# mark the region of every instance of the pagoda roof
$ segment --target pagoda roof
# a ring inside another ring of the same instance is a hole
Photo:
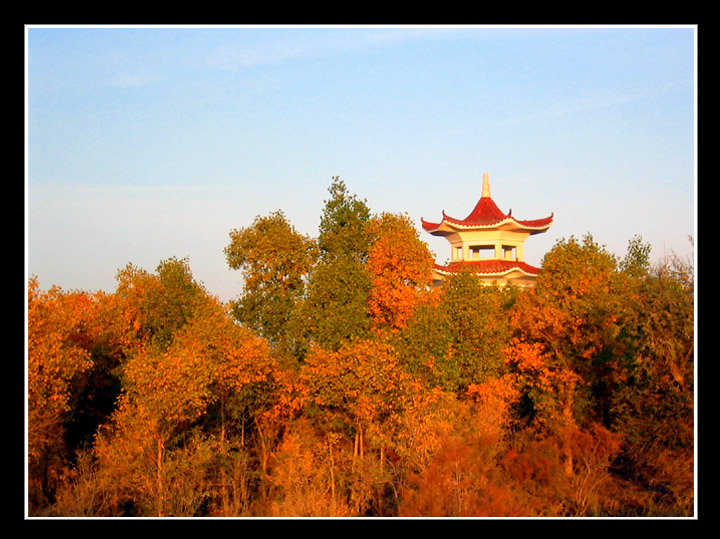
[[[432,235],[447,235],[459,230],[486,229],[505,227],[528,231],[531,235],[543,232],[551,226],[554,214],[542,219],[530,220],[517,220],[512,215],[512,209],[506,215],[495,203],[490,196],[489,181],[485,174],[482,195],[473,210],[466,218],[461,220],[449,216],[442,212],[442,219],[440,223],[429,222],[421,219],[422,227]]]
[[[537,276],[541,269],[524,262],[512,260],[492,259],[483,260],[463,261],[453,262],[446,266],[434,264],[434,269],[438,272],[445,275],[453,274],[464,269],[468,269],[473,273],[484,276],[495,276],[499,277],[516,270],[530,276]]]

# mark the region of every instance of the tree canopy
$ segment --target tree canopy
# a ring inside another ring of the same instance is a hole
[[[165,259],[151,272],[131,264],[119,270],[113,293],[40,289],[37,278],[28,280],[27,355],[28,507],[30,516],[398,517],[693,516],[695,504],[695,283],[692,263],[672,255],[653,265],[648,244],[635,235],[622,258],[611,253],[590,235],[559,240],[545,256],[534,288],[487,286],[470,271],[460,271],[435,288],[430,281],[433,257],[407,214],[375,213],[336,176],[331,183],[316,238],[299,234],[281,210],[232,230],[225,252],[228,266],[241,274],[238,298],[224,305],[193,278],[189,259]]]

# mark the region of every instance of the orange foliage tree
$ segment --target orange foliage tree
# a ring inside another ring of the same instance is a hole
[[[383,341],[365,339],[349,343],[335,352],[315,348],[308,356],[302,370],[302,375],[309,389],[306,413],[324,430],[338,436],[336,443],[351,439],[351,468],[345,478],[348,495],[353,500],[352,507],[357,515],[368,509],[368,504],[379,495],[377,489],[391,481],[391,471],[384,466],[388,450],[396,446],[404,414],[415,407],[420,400],[421,389],[402,368],[392,347]],[[381,502],[373,502],[377,508]],[[368,460],[369,453],[375,456]]]
[[[82,389],[82,377],[92,366],[91,356],[86,346],[97,329],[94,318],[94,307],[97,297],[81,292],[65,293],[56,286],[42,293],[36,278],[31,278],[28,287],[27,340],[27,396],[28,454],[31,485],[31,496],[37,501],[51,496],[61,468],[67,458],[63,442],[73,403]]]
[[[603,397],[608,388],[621,382],[626,375],[622,365],[628,349],[626,340],[622,338],[623,320],[626,314],[624,275],[616,271],[616,260],[588,235],[580,242],[573,238],[561,241],[545,256],[542,271],[534,288],[520,295],[514,308],[512,322],[516,334],[506,351],[508,361],[524,383],[537,420],[552,433],[565,428],[574,428],[586,422],[605,420],[605,404]],[[572,474],[571,444],[567,444],[566,471]]]
[[[249,387],[266,379],[274,368],[266,342],[233,322],[226,307],[210,296],[193,279],[186,262],[172,259],[162,263],[155,275],[130,267],[120,274],[117,296],[119,305],[124,306],[126,356],[122,363],[123,390],[112,418],[98,433],[94,448],[100,475],[116,510],[130,499],[141,514],[165,515],[192,510],[192,504],[179,505],[180,496],[172,489],[181,483],[175,457],[179,451],[200,457],[205,443],[197,433],[200,426],[218,436],[220,450],[224,452],[228,414]],[[212,405],[217,411],[217,419],[208,424],[208,411]],[[183,474],[198,472],[185,467]],[[203,497],[196,492],[196,504]]]
[[[210,304],[198,312],[195,318],[174,335],[172,344],[164,351],[145,347],[126,363],[123,377],[125,389],[111,424],[107,425],[96,441],[95,450],[101,470],[118,485],[124,485],[125,493],[118,492],[118,500],[127,497],[147,503],[142,512],[159,515],[176,514],[177,508],[173,503],[171,476],[166,468],[169,452],[185,446],[183,440],[206,414],[211,405],[218,405],[220,420],[213,431],[218,435],[220,451],[224,450],[227,408],[248,386],[266,380],[273,367],[266,344],[232,322],[226,310],[219,305]]]
[[[321,349],[314,349],[306,360],[303,373],[310,390],[312,404],[324,410],[329,417],[336,417],[342,421],[338,425],[351,430],[355,435],[355,454],[360,456],[364,449],[364,439],[363,432],[386,419],[395,411],[402,409],[410,396],[407,392],[409,378],[401,367],[391,346],[377,341],[364,340],[346,345],[335,353]]]
[[[413,463],[406,468],[399,486],[401,494],[398,512],[399,516],[465,517],[534,516],[538,514],[536,508],[529,505],[521,487],[511,480],[499,465],[512,443],[512,408],[519,395],[512,374],[497,378],[490,378],[479,384],[471,384],[461,399],[448,392],[443,392],[443,398],[436,401],[436,405],[422,406],[423,418],[408,416],[414,422],[407,427],[410,432],[427,429],[423,437],[428,440],[416,449],[425,448],[424,459],[408,458]],[[433,411],[437,404],[441,405],[442,414]]]
[[[368,300],[368,307],[375,328],[396,331],[406,326],[420,295],[430,283],[433,258],[425,243],[420,240],[416,229],[407,216],[383,213],[372,218],[369,225],[371,240],[367,263],[367,267],[372,277],[372,283]]]

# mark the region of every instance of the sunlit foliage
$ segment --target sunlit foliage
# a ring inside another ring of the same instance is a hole
[[[233,230],[230,234],[231,242],[225,251],[229,267],[243,271],[243,293],[233,304],[233,315],[245,325],[273,343],[279,345],[291,345],[287,342],[293,313],[305,292],[306,278],[317,256],[315,240],[297,233],[282,212],[278,211],[266,217],[257,217],[250,227]]]
[[[432,256],[407,215],[373,212],[338,178],[333,178],[315,239],[299,234],[279,210],[232,231],[225,253],[229,266],[240,271],[244,283],[236,300],[224,305],[193,278],[188,259],[166,259],[152,272],[130,264],[119,271],[114,293],[65,292],[54,286],[42,292],[35,277],[28,282],[27,350],[28,512],[32,516],[131,517],[462,517],[693,516],[695,505],[695,284],[693,262],[672,255],[652,265],[649,246],[635,236],[621,259],[588,236],[560,240],[546,255],[535,288],[485,286],[474,274],[460,271],[438,288],[430,287]]]

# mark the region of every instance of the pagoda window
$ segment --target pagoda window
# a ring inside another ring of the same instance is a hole
[[[503,245],[502,249],[503,251],[503,258],[507,260],[515,260],[517,256],[516,253],[516,247],[512,246]]]
[[[495,249],[494,245],[476,245],[470,247],[469,251],[470,251],[469,255],[471,259],[490,259],[495,257]]]

